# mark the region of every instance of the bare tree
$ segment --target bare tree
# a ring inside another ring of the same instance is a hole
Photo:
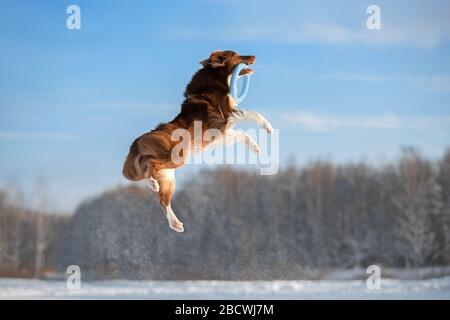
[[[427,259],[433,251],[433,244],[436,236],[435,232],[432,228],[432,210],[435,208],[430,208],[428,198],[430,185],[434,185],[430,164],[421,158],[417,152],[412,149],[405,150],[399,166],[401,182],[402,192],[393,199],[401,214],[398,217],[400,236],[404,240],[403,253],[408,265],[416,267],[424,265]]]
[[[36,201],[35,220],[35,243],[34,276],[38,279],[41,275],[41,270],[45,263],[45,251],[47,247],[48,243],[48,219],[46,219],[45,208],[46,210],[47,186],[46,181],[41,177],[36,184],[36,189],[35,194],[37,197]]]

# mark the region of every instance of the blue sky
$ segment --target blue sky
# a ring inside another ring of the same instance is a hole
[[[257,60],[248,95],[241,108],[261,111],[280,132],[281,164],[292,156],[301,164],[324,157],[340,162],[367,160],[375,162],[396,159],[401,146],[414,145],[430,158],[439,158],[450,144],[450,2],[446,1],[252,1],[223,0],[181,1],[8,1],[2,1],[0,37],[0,185],[24,190],[32,203],[37,181],[44,179],[48,188],[48,206],[54,210],[73,210],[79,201],[125,181],[121,176],[122,164],[132,140],[161,122],[171,120],[177,113],[185,86],[199,66],[198,62],[215,49],[232,49],[244,54],[256,54]],[[372,31],[366,28],[366,7],[371,4],[380,5],[382,30]],[[66,29],[67,8],[71,3],[81,7],[81,30]],[[192,173],[192,168],[184,168],[179,172],[182,179]]]

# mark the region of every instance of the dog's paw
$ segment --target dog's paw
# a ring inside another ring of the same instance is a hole
[[[151,176],[148,182],[148,185],[151,190],[155,192],[159,192],[160,189],[158,181],[152,177]]]
[[[256,142],[252,142],[254,143],[250,143],[249,147],[254,153],[258,154],[262,151],[261,150],[259,146]]]
[[[171,229],[175,231],[180,233],[184,232],[184,230],[183,223],[182,223],[178,220],[175,218],[171,218],[169,222],[169,225]]]
[[[269,134],[273,133],[274,130],[272,126],[269,122],[266,122],[264,126],[264,128]]]

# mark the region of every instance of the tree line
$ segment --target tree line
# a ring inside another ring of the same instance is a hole
[[[450,148],[440,160],[430,161],[413,149],[407,148],[396,163],[375,166],[363,162],[348,164],[335,164],[326,160],[313,161],[301,167],[291,164],[273,176],[261,176],[254,172],[234,169],[228,166],[203,171],[176,192],[173,207],[185,227],[185,233],[179,234],[169,229],[156,196],[147,189],[135,186],[119,187],[80,204],[72,216],[52,215],[42,211],[25,209],[5,192],[0,192],[0,276],[20,276],[39,277],[52,272],[64,272],[68,265],[79,265],[85,278],[172,279],[291,279],[304,277],[309,270],[362,267],[377,263],[386,267],[413,267],[450,265]]]

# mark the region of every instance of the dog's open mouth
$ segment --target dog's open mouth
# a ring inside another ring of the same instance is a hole
[[[246,64],[248,66],[252,65],[256,60],[256,57],[254,56],[240,56],[241,60],[241,62]],[[241,76],[254,74],[252,73],[254,72],[252,68],[245,68],[241,70],[239,74]]]
[[[254,70],[250,68],[245,68],[243,69],[239,72],[240,77],[241,76],[248,75],[250,75],[254,73]]]

